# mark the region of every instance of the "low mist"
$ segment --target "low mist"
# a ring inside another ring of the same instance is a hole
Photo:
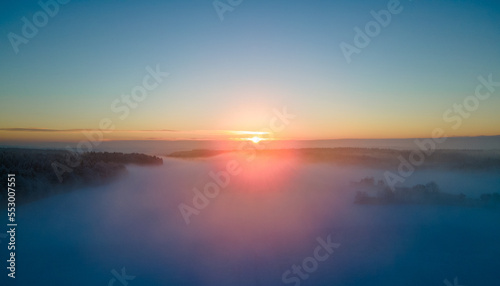
[[[353,283],[363,283],[373,285],[441,285],[444,278],[460,275],[478,285],[495,275],[491,265],[498,265],[498,256],[483,256],[490,251],[500,252],[497,240],[500,233],[495,226],[500,215],[496,210],[442,206],[354,205],[355,190],[350,183],[369,177],[383,179],[384,170],[321,163],[315,164],[303,163],[292,156],[248,158],[240,154],[226,154],[203,160],[181,160],[165,158],[162,167],[127,166],[127,173],[113,183],[105,186],[80,190],[23,206],[18,214],[24,226],[20,235],[20,270],[29,265],[39,265],[30,271],[34,276],[21,275],[26,283],[51,281],[56,285],[74,275],[74,285],[106,285],[113,276],[111,271],[126,268],[126,273],[136,277],[128,285],[346,285]],[[446,192],[478,196],[483,192],[494,192],[500,188],[500,178],[491,173],[423,170],[415,172],[404,184],[410,186],[434,181]],[[284,283],[283,274],[295,264],[300,266],[306,258],[312,256],[320,238],[341,245],[305,279],[293,274],[294,282]],[[52,275],[44,266],[45,259],[52,259],[52,270],[63,269],[65,274]],[[206,188],[213,192],[197,206],[193,199]],[[483,258],[480,272],[472,271],[476,255]],[[464,250],[470,254],[467,260],[460,259]],[[422,265],[426,260],[437,258],[428,265]],[[412,279],[418,268],[421,274]],[[457,240],[457,235],[469,238]],[[30,240],[33,235],[41,239]],[[184,213],[179,207],[184,204]]]

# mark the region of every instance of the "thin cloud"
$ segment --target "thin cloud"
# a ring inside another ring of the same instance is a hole
[[[153,129],[149,130],[145,129],[131,130],[116,130],[109,130],[116,135],[120,134],[147,133],[151,135],[144,139],[151,140],[170,140],[174,139],[179,140],[208,140],[219,139],[240,140],[250,136],[266,135],[270,133],[266,132],[254,131],[216,130],[182,130],[160,129]],[[99,129],[86,129],[82,128],[76,129],[62,129],[40,128],[0,128],[0,132],[15,132],[19,133],[23,132],[34,133],[43,133],[48,134],[52,133],[57,134],[71,134],[85,132],[99,132],[103,130]]]
[[[0,128],[0,131],[15,132],[78,132],[85,131],[88,129],[55,129],[35,128]]]
[[[93,131],[103,131],[99,129],[58,129],[36,128],[0,128],[0,131],[13,132],[65,132],[70,133],[74,132]],[[111,130],[114,132],[182,132],[177,130],[162,129],[160,130]]]
[[[167,132],[190,133],[202,133],[225,134],[252,135],[265,135],[269,132],[244,131],[222,130],[187,130],[183,131],[179,130],[163,129],[143,130],[111,130],[114,132]],[[38,128],[0,128],[0,131],[13,132],[72,132],[95,131],[103,131],[98,129],[60,129]]]

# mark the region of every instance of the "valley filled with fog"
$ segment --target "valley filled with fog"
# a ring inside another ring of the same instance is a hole
[[[111,183],[58,195],[20,206],[17,211],[18,231],[18,273],[29,271],[29,275],[19,275],[18,282],[24,285],[122,285],[113,274],[124,269],[129,276],[128,285],[426,285],[443,285],[443,281],[458,278],[461,285],[484,285],[497,279],[500,260],[500,207],[474,207],[433,204],[354,204],[357,189],[351,184],[370,177],[383,180],[385,169],[317,162],[305,162],[286,154],[275,156],[258,156],[251,160],[243,154],[230,153],[203,159],[163,158],[163,165],[150,167],[127,165],[127,171]],[[493,193],[500,190],[500,177],[497,171],[417,169],[402,185],[407,187],[435,182],[443,192],[477,198],[484,193]],[[324,261],[305,261],[314,256],[320,240],[337,244],[331,254],[325,248],[320,252]],[[301,272],[294,272],[293,265],[301,266]]]

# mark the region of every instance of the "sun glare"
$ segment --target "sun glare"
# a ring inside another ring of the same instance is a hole
[[[263,140],[262,138],[256,136],[249,139],[249,140],[256,144]]]

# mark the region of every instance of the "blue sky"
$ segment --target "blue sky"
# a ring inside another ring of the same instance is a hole
[[[21,35],[22,17],[30,19],[41,9],[36,1],[23,1],[4,4],[0,12],[0,33],[3,37],[0,47],[0,128],[49,128],[53,129],[96,128],[101,118],[117,116],[110,111],[110,103],[142,82],[146,67],[159,65],[170,74],[126,120],[114,122],[119,130],[142,130],[173,129],[188,132],[192,130],[257,130],[264,125],[272,108],[287,106],[298,115],[297,123],[283,136],[304,139],[335,138],[414,137],[426,136],[434,127],[443,125],[442,114],[448,108],[474,92],[478,76],[491,74],[500,81],[500,4],[496,1],[401,1],[402,12],[393,16],[390,24],[382,30],[360,54],[353,55],[351,64],[347,63],[339,47],[341,42],[353,43],[354,27],[362,27],[373,18],[369,12],[387,8],[387,1],[244,1],[220,20],[211,1],[72,1],[60,7],[60,11],[26,44],[21,44],[16,55],[7,36],[11,32]],[[493,96],[459,129],[449,135],[500,135],[499,96]],[[3,136],[16,136],[5,131]]]

